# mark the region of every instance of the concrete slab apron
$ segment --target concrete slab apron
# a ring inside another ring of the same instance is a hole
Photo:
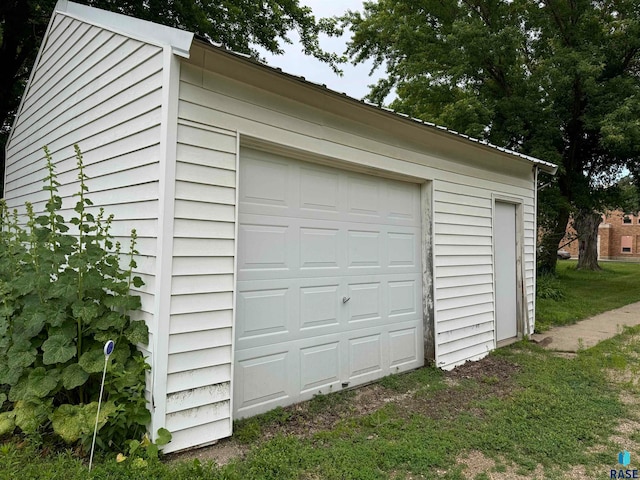
[[[624,326],[634,326],[640,324],[640,301],[614,310],[609,311],[581,321],[573,325],[552,328],[544,333],[531,335],[531,339],[547,349],[562,352],[576,352],[581,348],[585,349],[593,346],[601,341],[612,337],[621,332]]]

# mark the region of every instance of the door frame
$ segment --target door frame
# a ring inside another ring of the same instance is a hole
[[[493,276],[494,329],[494,348],[499,348],[521,340],[526,333],[527,327],[525,320],[527,319],[526,294],[524,287],[524,204],[523,198],[497,193],[492,193],[492,248],[493,260],[492,264]],[[495,224],[496,216],[496,202],[500,202],[515,205],[515,210],[516,216],[515,221],[516,251],[516,329],[517,333],[515,337],[498,341],[497,337],[496,280]]]

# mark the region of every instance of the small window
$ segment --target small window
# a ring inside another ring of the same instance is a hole
[[[623,236],[622,235],[621,240],[622,253],[632,253],[632,236]]]
[[[630,224],[632,223],[632,219],[628,216],[625,216],[623,219],[623,223],[626,224]]]

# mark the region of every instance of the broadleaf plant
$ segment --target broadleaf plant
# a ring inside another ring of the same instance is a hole
[[[151,418],[145,401],[145,373],[149,368],[136,345],[148,343],[148,329],[144,321],[133,319],[130,313],[140,308],[140,298],[131,294],[130,288],[143,286],[142,278],[134,276],[137,235],[132,230],[127,269],[120,268],[121,249],[110,231],[114,216],[106,216],[103,208],[96,212],[91,208],[81,150],[75,145],[79,185],[72,217],[67,221],[61,213],[63,204],[52,158],[48,150],[44,149],[48,172],[43,189],[50,194],[43,213],[36,213],[32,205],[26,203],[26,219],[0,202],[0,435],[13,433],[17,427],[28,436],[53,434],[70,443],[76,443],[86,448],[91,442],[105,358],[102,345],[111,338],[117,346],[108,360],[105,390],[99,422],[98,446],[113,450],[121,449],[128,439],[141,438]]]

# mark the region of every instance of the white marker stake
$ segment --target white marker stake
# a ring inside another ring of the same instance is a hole
[[[105,343],[104,350],[105,360],[100,392],[97,412],[90,456],[89,471],[91,471],[95,444],[98,426],[101,403],[103,392],[107,366],[108,359],[114,349],[115,344],[111,339]]]

